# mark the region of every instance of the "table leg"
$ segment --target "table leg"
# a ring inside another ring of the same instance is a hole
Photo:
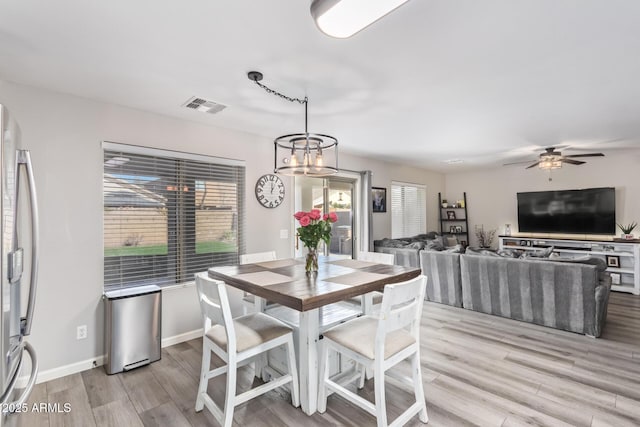
[[[299,357],[300,394],[302,410],[308,415],[311,415],[317,411],[318,383],[319,368],[318,361],[319,317],[319,309],[315,309],[306,311],[300,313],[300,325],[298,341]]]

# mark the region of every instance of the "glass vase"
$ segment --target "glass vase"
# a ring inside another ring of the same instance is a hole
[[[315,275],[318,271],[318,259],[317,248],[312,248],[310,247],[306,256],[305,269],[307,276]]]

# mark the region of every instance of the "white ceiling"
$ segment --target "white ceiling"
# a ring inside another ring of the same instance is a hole
[[[259,134],[271,139],[282,134],[300,132],[304,126],[303,108],[266,93],[248,80],[245,72],[255,69],[264,72],[264,83],[292,97],[309,97],[309,130],[338,137],[343,151],[445,171],[484,167],[535,157],[542,147],[561,144],[574,149],[596,150],[608,153],[640,145],[640,0],[413,0],[350,39],[331,39],[317,30],[309,14],[309,0],[172,0],[46,1],[3,0],[0,6],[0,79],[36,86],[185,119]],[[180,107],[194,94],[229,106],[218,115],[208,115]],[[446,165],[448,159],[463,159],[463,164]]]

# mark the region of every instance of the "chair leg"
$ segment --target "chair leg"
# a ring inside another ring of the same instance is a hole
[[[261,356],[259,356],[261,359],[261,364],[262,368],[260,373],[260,377],[262,381],[266,383],[270,381],[271,376],[268,373],[267,369],[265,369],[268,365],[268,350],[267,352],[263,352]]]
[[[204,406],[204,395],[207,390],[208,382],[207,375],[210,369],[211,350],[207,344],[206,339],[203,338],[203,350],[201,370],[200,377],[200,381],[196,401],[195,411],[198,412],[202,410]]]
[[[236,387],[237,363],[235,354],[228,354],[228,363],[225,399],[224,410],[223,427],[231,427],[233,419],[234,407],[235,407]]]
[[[326,412],[327,400],[327,389],[326,382],[329,377],[329,355],[328,348],[327,339],[323,339],[321,342],[321,349],[320,366],[319,377],[318,398],[317,409],[320,414]]]
[[[360,372],[360,377],[358,383],[358,389],[362,389],[364,386],[365,382],[366,372],[367,370],[365,365],[364,364],[360,364],[359,366]]]
[[[377,427],[386,427],[387,425],[386,403],[385,388],[383,360],[379,360],[382,358],[376,358],[374,365],[374,379],[375,401]]]
[[[419,413],[419,418],[421,422],[426,424],[429,420],[425,401],[421,371],[420,362],[419,352],[415,352],[412,358],[412,369],[413,375],[414,391],[415,397],[417,402],[422,404],[422,408]]]
[[[286,345],[287,349],[287,354],[289,374],[292,376],[291,392],[292,396],[292,404],[295,408],[300,406],[299,389],[299,382],[294,347],[292,334],[288,340]]]

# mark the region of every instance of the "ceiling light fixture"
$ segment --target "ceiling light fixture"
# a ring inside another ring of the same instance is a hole
[[[540,169],[547,170],[558,169],[562,167],[562,158],[560,155],[548,154],[550,155],[544,154],[540,156],[540,160],[538,165]]]
[[[310,10],[318,28],[324,33],[329,36],[337,38],[347,38],[352,36],[394,10],[409,0],[312,0]]]
[[[337,149],[338,143],[337,139],[329,135],[312,133],[308,133],[308,98],[301,99],[289,97],[269,88],[260,82],[263,78],[263,74],[256,71],[248,72],[248,78],[266,91],[290,102],[303,104],[305,108],[305,126],[304,133],[289,134],[278,137],[274,140],[274,173],[291,176],[295,175],[322,176],[332,175],[338,173],[338,154]]]

